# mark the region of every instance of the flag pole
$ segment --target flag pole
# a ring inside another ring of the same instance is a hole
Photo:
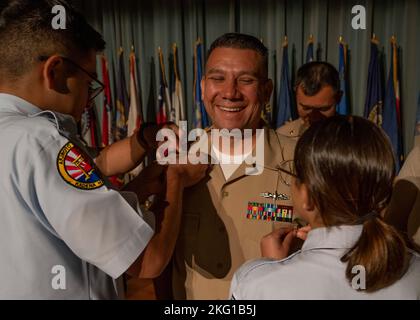
[[[179,73],[178,75],[178,70],[177,65],[178,67],[177,60],[177,44],[175,43],[173,43],[172,49],[173,47],[174,64],[174,70],[175,76],[177,80],[180,80]]]
[[[161,70],[163,81],[165,87],[167,86],[165,70],[164,65],[163,57],[163,53],[161,48],[159,45],[158,50],[159,61],[161,69]]]

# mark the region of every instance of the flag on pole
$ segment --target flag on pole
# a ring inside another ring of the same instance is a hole
[[[420,91],[419,94],[417,108],[416,116],[415,131],[415,145],[420,145]]]
[[[195,123],[195,128],[207,128],[210,124],[209,119],[203,102],[201,98],[202,95],[201,90],[201,80],[203,76],[202,67],[202,44],[200,39],[198,39],[195,45],[194,56],[194,93]]]
[[[145,121],[150,122],[156,122],[157,116],[156,112],[157,108],[156,97],[156,77],[155,68],[154,57],[150,57],[149,64],[149,81],[150,85],[149,87],[147,100],[146,109]]]
[[[177,123],[177,116],[174,103],[175,83],[174,57],[173,50],[169,53],[168,64],[168,79],[169,83],[168,84],[168,88],[170,96],[171,105],[171,109],[169,113],[170,114],[169,119],[175,123]]]
[[[314,61],[314,53],[313,49],[314,41],[312,33],[309,37],[308,41],[306,57],[306,63],[308,63]]]
[[[81,126],[81,135],[83,139],[89,147],[96,148],[97,148],[99,144],[98,143],[96,121],[97,121],[96,112],[95,102],[93,101],[91,106],[85,109],[83,115],[82,113]]]
[[[267,124],[271,124],[271,123],[275,122],[273,112],[273,110],[270,103],[268,103],[264,105],[261,111],[261,117],[263,121]],[[261,38],[259,39],[262,44],[264,44],[263,38]]]
[[[277,109],[276,126],[277,128],[283,125],[287,122],[292,120],[292,112],[291,91],[291,87],[289,77],[289,70],[288,47],[288,40],[286,36],[282,45],[283,49],[282,65],[280,79],[279,97],[278,98]]]
[[[130,101],[129,114],[128,118],[127,125],[128,136],[131,136],[140,126],[143,121],[142,111],[141,104],[139,97],[138,83],[137,78],[137,69],[136,58],[134,50],[134,47],[132,47],[129,60],[130,76]]]
[[[345,115],[349,114],[348,98],[347,91],[347,46],[344,42],[342,37],[340,35],[339,42],[339,71],[340,85],[340,89],[342,92],[342,96],[340,102],[337,106],[336,110],[338,114]]]
[[[365,103],[364,116],[381,127],[382,124],[383,95],[381,80],[382,79],[379,59],[380,59],[379,55],[378,46],[379,42],[374,34],[371,40],[371,50],[368,74],[367,91]]]
[[[180,121],[186,120],[184,107],[183,98],[182,86],[180,78],[178,66],[178,61],[177,46],[174,42],[172,49],[173,49],[173,88],[171,88],[172,96],[172,107],[175,112],[175,122],[178,126]]]
[[[123,50],[124,49],[120,48],[118,54],[118,72],[116,84],[117,97],[116,101],[115,118],[116,129],[115,136],[116,140],[121,140],[127,137],[127,121],[129,104],[125,77],[124,58]]]
[[[173,49],[169,54],[168,62],[169,76],[168,74],[169,82],[167,85],[168,93],[168,97],[169,105],[168,103],[169,109],[169,121],[171,121],[175,123],[177,123],[177,116],[174,104],[173,102],[175,89],[175,67],[174,62],[175,58],[173,53]],[[163,70],[165,70],[165,66],[163,66]],[[164,77],[165,82],[166,81],[166,77]],[[166,91],[165,89],[165,93],[166,95]]]
[[[402,137],[401,130],[401,121],[400,98],[399,90],[398,67],[398,56],[396,39],[392,35],[391,42],[391,52],[390,69],[386,92],[383,114],[383,120],[382,127],[389,137],[392,144],[395,156],[397,173],[399,172],[403,159]]]
[[[127,130],[128,136],[132,136],[140,127],[143,121],[142,109],[140,100],[139,95],[139,89],[137,77],[137,66],[135,53],[134,46],[132,46],[129,60],[130,76],[130,103],[129,114],[127,124]],[[134,169],[128,173],[127,182],[135,178],[140,172],[143,168],[143,162]]]
[[[169,91],[166,79],[165,69],[163,57],[163,53],[160,47],[158,49],[159,64],[160,76],[160,80],[158,98],[157,122],[159,124],[164,123],[168,121],[172,121],[171,116],[170,109],[171,111],[170,98]]]
[[[102,122],[102,148],[112,144],[114,141],[113,137],[112,122],[113,117],[112,112],[112,101],[111,94],[110,81],[108,69],[108,63],[105,56],[103,54],[101,57],[101,62],[103,82],[105,86],[104,88],[103,99]]]

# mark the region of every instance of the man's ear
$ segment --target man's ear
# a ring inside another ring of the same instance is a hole
[[[49,58],[43,65],[42,74],[44,79],[44,83],[47,85],[48,89],[60,92],[61,93],[68,93],[68,90],[66,82],[67,77],[66,72],[67,73],[65,68],[64,61],[60,56],[54,55]]]

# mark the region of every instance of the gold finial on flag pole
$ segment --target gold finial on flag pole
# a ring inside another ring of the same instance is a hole
[[[311,34],[309,35],[308,44],[315,42],[314,41],[314,39],[313,34]]]
[[[284,41],[283,39],[282,47],[284,47],[288,46],[288,37],[286,36],[284,36]]]
[[[379,44],[379,39],[377,38],[375,33],[372,34],[371,42],[377,45]]]
[[[396,44],[396,39],[395,35],[392,35],[390,40],[391,44]]]

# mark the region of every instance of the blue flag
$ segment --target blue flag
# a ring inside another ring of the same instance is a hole
[[[116,132],[116,140],[124,139],[127,135],[127,124],[129,104],[128,94],[127,89],[125,77],[125,71],[123,50],[121,47],[118,53],[118,73],[116,82],[117,94],[115,114]]]
[[[196,45],[196,49],[194,57],[195,57],[194,62],[195,66],[194,67],[195,73],[194,92],[195,114],[194,112],[195,122],[195,127],[205,128],[209,126],[210,122],[203,102],[201,98],[202,94],[201,93],[201,80],[203,75],[202,68],[202,44],[199,40]]]
[[[378,125],[382,125],[382,116],[383,96],[381,80],[381,73],[379,61],[379,53],[376,42],[372,41],[371,44],[371,52],[368,73],[368,77],[366,98],[365,103],[364,116],[370,120]]]
[[[419,93],[417,109],[416,115],[415,132],[415,136],[420,136],[420,93]]]
[[[400,121],[400,105],[399,92],[397,48],[394,38],[391,43],[392,48],[391,51],[390,69],[386,92],[383,114],[383,122],[382,127],[389,137],[393,148],[396,161],[396,167],[397,173],[399,172],[403,158],[402,139]]]
[[[308,43],[307,51],[306,56],[306,63],[308,63],[314,61],[314,60],[313,43],[312,38],[311,38]]]
[[[347,95],[347,82],[346,84],[347,76],[347,49],[346,45],[342,42],[340,42],[339,45],[339,69],[340,85],[340,89],[342,92],[342,96],[340,102],[337,106],[336,110],[338,114],[344,115],[348,115],[349,113],[349,109]]]
[[[283,47],[283,58],[281,71],[279,95],[278,100],[277,106],[278,111],[276,121],[276,126],[277,128],[285,124],[286,122],[291,120],[292,103],[291,102],[291,88],[289,78],[289,69],[288,50],[288,46],[286,43]]]
[[[168,121],[172,121],[170,111],[171,111],[169,91],[167,84],[166,78],[165,69],[163,58],[163,53],[160,47],[158,48],[159,64],[159,76],[160,74],[159,83],[158,99],[157,108],[157,113],[156,111],[157,118],[156,120],[158,124],[162,124]]]

